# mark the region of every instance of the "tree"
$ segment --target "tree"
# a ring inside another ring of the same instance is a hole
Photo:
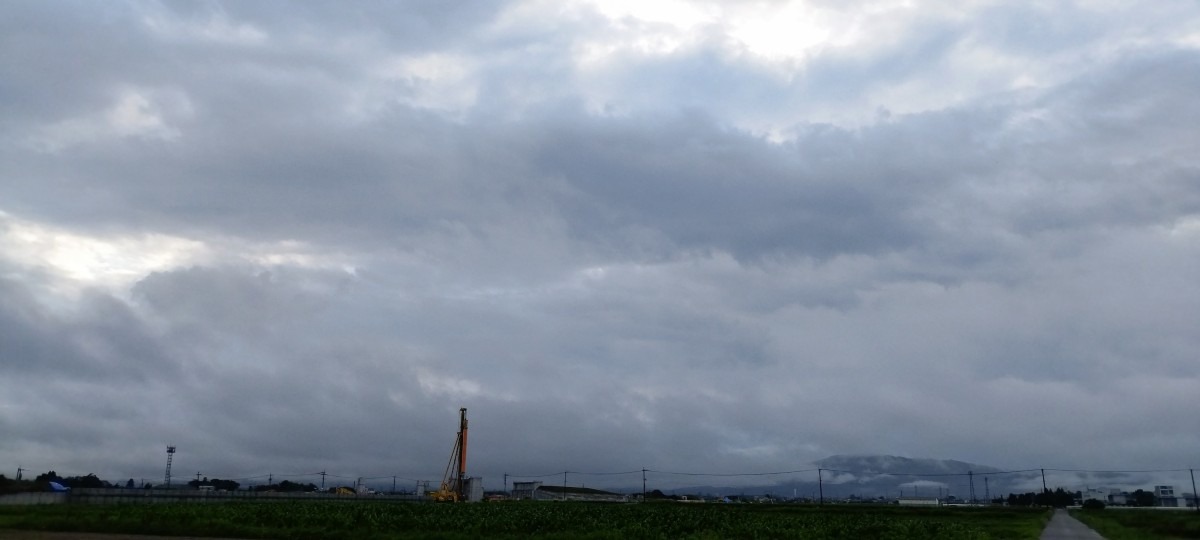
[[[131,477],[127,482],[125,486],[127,488],[133,488],[135,487],[135,483],[133,479]]]
[[[225,491],[235,491],[241,486],[238,482],[231,480],[223,480],[214,478],[211,482],[215,489]]]
[[[80,477],[79,476],[63,479],[61,483],[66,486],[73,488],[101,488],[110,487],[109,483],[98,478],[93,472],[87,475]]]
[[[46,482],[58,482],[60,483],[64,480],[56,474],[55,470],[51,470],[46,473],[40,474],[35,478],[35,482],[39,483]]]
[[[1152,507],[1156,505],[1155,497],[1153,492],[1149,492],[1139,489],[1132,493],[1133,499],[1132,506],[1145,507]]]
[[[1075,499],[1074,494],[1066,491],[1060,487],[1053,491],[1045,490],[1037,495],[1035,499],[1035,503],[1040,506],[1048,506],[1058,508],[1064,508],[1073,504]]]
[[[1009,506],[1049,506],[1053,507],[1064,508],[1073,504],[1075,499],[1074,494],[1066,491],[1062,488],[1058,488],[1054,491],[1045,490],[1039,493],[1029,492],[1022,494],[1009,494],[1006,500]]]
[[[1036,496],[1032,491],[1027,493],[1019,494],[1014,494],[1010,493],[1007,499],[1008,506],[1021,506],[1025,507],[1034,505]]]
[[[285,480],[275,484],[254,486],[254,491],[298,492],[308,492],[317,491],[317,486],[311,483],[305,484],[301,484]]]
[[[1102,510],[1106,507],[1104,503],[1096,499],[1088,499],[1082,503],[1082,508],[1086,510]]]
[[[29,480],[19,480],[13,479],[0,475],[0,494],[19,493],[26,492],[45,491],[49,485],[45,482],[37,482]]]

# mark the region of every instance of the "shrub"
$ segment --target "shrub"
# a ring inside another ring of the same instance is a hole
[[[1105,504],[1103,502],[1096,499],[1088,499],[1082,504],[1082,508],[1086,510],[1102,510],[1105,508]]]

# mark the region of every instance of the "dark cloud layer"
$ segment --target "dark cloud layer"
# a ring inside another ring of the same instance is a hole
[[[0,12],[0,344],[0,461],[27,468],[156,478],[165,443],[180,447],[180,465],[220,477],[335,469],[347,475],[434,478],[444,465],[460,405],[472,410],[473,471],[493,481],[507,473],[660,469],[738,472],[788,470],[835,453],[880,453],[953,458],[1005,467],[1188,467],[1200,425],[1183,411],[1200,386],[1194,355],[1200,248],[1200,110],[1194,99],[1200,60],[1183,11],[1171,4],[1132,15],[1064,6],[967,8],[965,19],[930,10],[906,15],[877,35],[772,63],[710,21],[693,35],[661,23],[607,18],[602,6],[572,5],[553,15],[570,33],[528,17],[529,5],[490,3],[455,10],[432,2],[368,7],[29,3],[0,7]]]

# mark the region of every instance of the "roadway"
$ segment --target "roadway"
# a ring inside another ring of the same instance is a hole
[[[1105,540],[1102,536],[1071,516],[1065,509],[1056,509],[1050,521],[1040,536],[1040,540]]]

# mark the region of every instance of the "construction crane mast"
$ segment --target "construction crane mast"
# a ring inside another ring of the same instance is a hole
[[[467,408],[460,408],[460,427],[439,489],[430,495],[434,501],[454,501],[465,500],[467,495],[465,491],[468,422],[466,416]]]

